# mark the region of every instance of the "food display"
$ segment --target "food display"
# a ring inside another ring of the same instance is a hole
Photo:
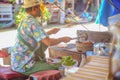
[[[63,56],[60,62],[60,64],[64,65],[65,66],[72,66],[76,64],[76,61],[74,60],[73,59],[71,56]]]

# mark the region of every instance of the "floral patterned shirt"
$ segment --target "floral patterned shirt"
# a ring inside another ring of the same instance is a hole
[[[35,63],[32,59],[34,55],[34,52],[30,50],[28,46],[26,45],[17,37],[16,40],[16,42],[14,46],[10,49],[11,57],[11,61],[12,69],[15,71],[21,72],[25,72],[27,70],[25,69],[30,69],[34,64]],[[18,27],[20,27],[20,34],[24,40],[28,42],[32,47],[37,47],[37,43],[41,41],[43,38],[48,37],[48,36],[40,26],[38,22],[37,22],[35,18],[30,15],[27,15],[25,19],[20,23]]]

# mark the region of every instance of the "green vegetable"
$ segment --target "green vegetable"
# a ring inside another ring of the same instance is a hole
[[[61,62],[60,60],[60,64],[62,64],[66,66],[72,66],[77,62],[73,60],[71,56],[63,56]]]
[[[16,0],[9,0],[9,2],[14,3],[12,4],[16,3]]]

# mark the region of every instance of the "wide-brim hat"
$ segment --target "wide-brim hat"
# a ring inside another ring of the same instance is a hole
[[[24,8],[28,8],[38,5],[40,5],[40,2],[37,0],[24,0],[24,2],[22,6]]]

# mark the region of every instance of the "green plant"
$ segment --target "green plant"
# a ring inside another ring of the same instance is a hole
[[[47,21],[51,19],[50,18],[51,15],[48,9],[46,7],[44,8],[43,17],[43,21]]]
[[[9,2],[14,3],[12,4],[16,3],[16,0],[9,0]]]
[[[65,66],[73,66],[76,62],[76,60],[75,62],[71,56],[63,56],[61,62],[60,60],[60,64],[63,64]]]
[[[19,8],[18,12],[15,12],[14,15],[15,23],[18,24],[27,16],[27,14],[24,8],[20,7]]]
[[[50,20],[50,17],[51,15],[49,11],[42,2],[40,5],[40,9],[42,13],[41,18],[42,16],[42,21],[44,22]]]

